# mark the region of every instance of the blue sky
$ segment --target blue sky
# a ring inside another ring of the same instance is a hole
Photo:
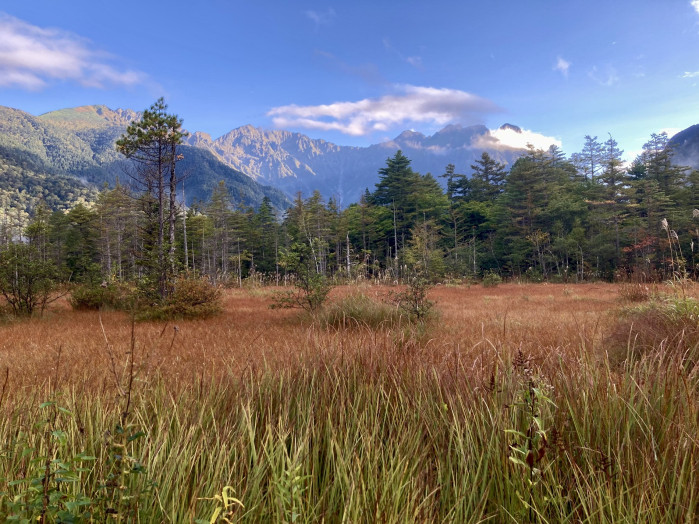
[[[410,1],[241,1],[204,0],[200,2],[128,0],[113,3],[43,0],[4,0],[0,6],[0,104],[39,114],[55,109],[91,104],[142,110],[162,95],[191,131],[205,131],[215,137],[242,125],[289,129],[344,145],[366,145],[390,138],[407,128],[431,134],[450,123],[487,125],[492,130],[507,122],[521,126],[537,146],[554,140],[569,154],[580,150],[586,133],[604,139],[611,133],[629,155],[639,150],[652,132],[672,132],[699,123],[699,0],[627,1]]]

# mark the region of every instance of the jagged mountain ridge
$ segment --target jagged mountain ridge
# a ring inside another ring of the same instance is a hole
[[[442,174],[448,162],[455,164],[458,172],[468,174],[472,163],[486,150],[497,160],[509,164],[521,154],[522,150],[509,148],[495,147],[495,141],[491,139],[493,147],[485,148],[474,145],[481,139],[487,144],[491,133],[484,125],[468,126],[450,125],[430,137],[414,131],[405,131],[392,140],[366,147],[341,146],[319,139],[313,139],[300,133],[278,130],[267,130],[247,125],[235,129],[216,139],[205,133],[195,132],[186,139],[188,144],[207,149],[228,165],[247,174],[256,180],[278,187],[290,194],[298,192],[308,195],[315,189],[326,197],[336,196],[345,205],[357,200],[365,188],[373,189],[378,179],[378,170],[385,165],[385,160],[400,149],[412,162],[413,169],[422,173]],[[511,130],[520,131],[518,127],[506,124]]]

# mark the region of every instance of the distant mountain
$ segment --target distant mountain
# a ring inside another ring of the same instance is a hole
[[[405,131],[392,140],[367,147],[340,146],[293,132],[277,130],[266,130],[247,125],[233,130],[219,138],[213,139],[207,133],[195,132],[187,138],[187,144],[208,150],[223,162],[259,181],[278,187],[292,195],[299,191],[307,195],[317,189],[326,197],[336,196],[345,205],[358,200],[365,188],[373,189],[378,179],[378,170],[385,165],[386,159],[400,149],[412,162],[413,169],[422,173],[442,174],[449,163],[455,164],[457,172],[470,174],[470,165],[486,151],[497,160],[509,164],[522,154],[522,150],[498,147],[485,126],[468,126],[450,125],[430,137],[414,131]],[[506,123],[503,128],[522,132],[518,127]]]
[[[699,169],[699,123],[683,130],[676,134],[670,139],[669,143],[673,148],[673,160],[677,165],[688,166],[694,169]]]
[[[106,183],[112,185],[119,177],[124,184],[128,182],[125,158],[116,151],[114,143],[125,130],[128,124],[139,117],[138,113],[128,110],[111,110],[103,106],[87,106],[51,112],[37,117],[15,109],[0,106],[0,190],[7,192],[22,191],[24,185],[73,188],[65,192],[66,198],[51,198],[48,206],[54,209],[69,206],[76,199],[88,199],[95,194],[94,187],[100,187]],[[225,164],[207,151],[185,145],[182,150],[184,158],[179,165],[181,172],[186,175],[186,194],[188,202],[208,199],[213,188],[223,179],[237,202],[248,206],[258,206],[266,195],[275,207],[284,211],[291,201],[281,190],[260,185],[249,177]],[[25,208],[34,204],[26,203]]]

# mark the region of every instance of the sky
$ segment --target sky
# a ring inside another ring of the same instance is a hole
[[[364,146],[392,138],[408,128],[429,135],[449,124],[483,124],[494,130],[508,122],[524,129],[522,136],[500,131],[502,143],[518,138],[543,148],[554,142],[568,154],[580,151],[586,134],[605,140],[612,134],[629,158],[639,152],[652,133],[666,131],[669,135],[699,122],[699,0],[529,0],[467,0],[237,1],[123,0],[113,3],[77,0],[4,0],[0,5],[0,104],[38,115],[56,109],[94,104],[142,111],[162,95],[189,131],[205,131],[215,138],[243,125],[296,131],[342,145]]]

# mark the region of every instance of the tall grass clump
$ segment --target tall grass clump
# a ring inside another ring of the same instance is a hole
[[[316,320],[323,326],[337,328],[368,328],[373,330],[385,328],[390,328],[409,321],[408,315],[394,305],[373,299],[362,292],[353,292],[347,296],[334,300],[317,315]]]
[[[692,370],[699,358],[699,301],[691,297],[669,296],[662,299],[657,299],[643,305],[622,310],[615,327],[607,341],[610,362],[617,364],[627,360],[631,362],[659,352],[668,357],[677,358]]]

